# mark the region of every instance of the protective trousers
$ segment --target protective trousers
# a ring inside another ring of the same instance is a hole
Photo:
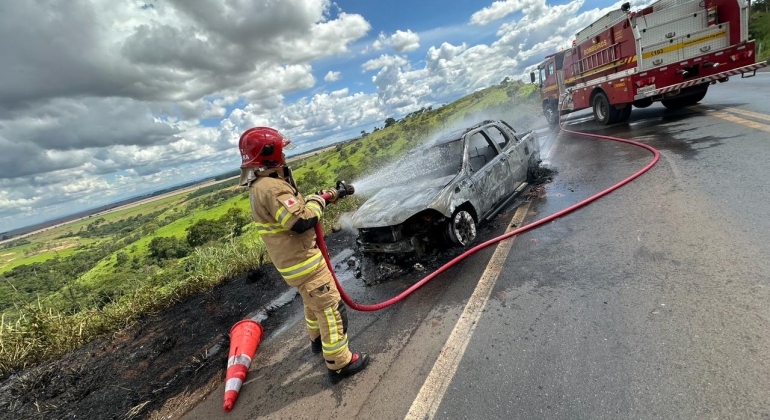
[[[350,362],[352,355],[348,347],[347,326],[347,316],[346,307],[342,301],[332,276],[327,266],[323,264],[319,268],[309,275],[307,279],[296,287],[303,301],[305,317],[311,341],[321,337],[323,355],[327,368],[334,370],[343,368]]]

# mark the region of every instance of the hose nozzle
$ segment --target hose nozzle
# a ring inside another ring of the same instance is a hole
[[[338,180],[336,183],[335,189],[337,190],[338,196],[339,197],[341,198],[350,195],[354,194],[355,190],[354,186],[346,183],[344,180]]]

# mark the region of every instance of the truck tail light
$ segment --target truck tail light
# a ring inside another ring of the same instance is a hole
[[[637,87],[641,87],[654,84],[655,80],[655,77],[646,77],[648,78],[643,78],[636,81],[635,84]]]
[[[749,56],[750,58],[753,53],[753,51],[742,51],[744,52],[737,53],[730,56],[731,60],[733,61],[737,61],[748,58]]]

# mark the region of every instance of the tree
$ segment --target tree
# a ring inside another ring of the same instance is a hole
[[[396,122],[396,120],[392,117],[388,117],[385,121],[385,128],[389,127],[395,124]]]
[[[236,207],[231,207],[233,208],[228,209],[227,213],[222,217],[226,222],[230,228],[232,236],[240,236],[243,231],[243,227],[249,224],[251,220],[250,216],[240,209]]]
[[[348,164],[342,164],[337,170],[337,179],[349,181],[355,179],[358,175],[358,171],[354,165]]]
[[[751,13],[749,20],[749,33],[756,41],[757,57],[757,61],[761,61],[770,56],[770,12],[768,9],[769,0],[752,2]]]
[[[299,181],[303,190],[314,189],[321,186],[324,181],[324,177],[318,172],[312,169],[310,169],[304,173]]]
[[[369,134],[365,131],[367,130],[362,130],[361,133],[361,137],[364,137],[368,135]]]
[[[190,251],[185,242],[178,238],[172,236],[170,237],[156,237],[152,239],[148,245],[151,257],[160,260],[179,258],[186,256]]]
[[[221,219],[217,220],[206,219],[202,219],[186,229],[187,233],[186,238],[187,242],[190,247],[197,247],[209,242],[223,238],[230,233],[227,223]]]

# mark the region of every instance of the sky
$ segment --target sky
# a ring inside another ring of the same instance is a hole
[[[252,126],[273,126],[293,140],[298,153],[351,138],[422,107],[441,105],[505,79],[528,80],[528,73],[546,55],[570,45],[576,32],[624,2],[607,0],[546,1],[542,0],[475,1],[471,0],[378,1],[362,0],[118,0],[32,0],[0,1],[0,233],[237,169],[240,163],[237,145],[241,133]]]

